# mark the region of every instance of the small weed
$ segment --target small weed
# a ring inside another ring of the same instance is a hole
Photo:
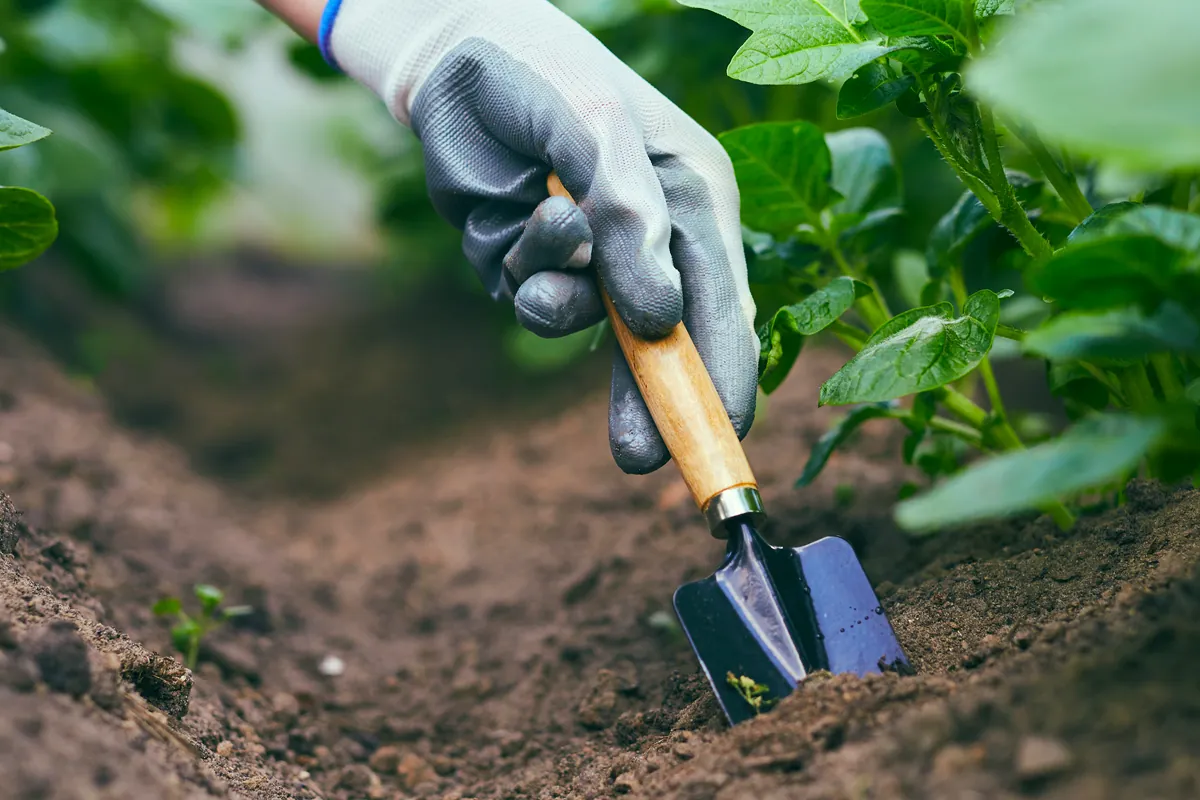
[[[200,643],[207,634],[232,618],[250,613],[252,609],[249,605],[221,607],[225,595],[219,588],[205,584],[198,584],[193,589],[200,606],[200,613],[194,616],[184,611],[181,598],[166,597],[154,604],[152,611],[157,616],[174,617],[178,620],[171,630],[172,640],[175,647],[184,657],[185,666],[194,670],[198,658]]]
[[[759,683],[746,675],[736,676],[731,672],[727,672],[727,683],[734,688],[742,699],[758,714],[776,701],[767,699],[766,695],[769,690],[767,686]]]

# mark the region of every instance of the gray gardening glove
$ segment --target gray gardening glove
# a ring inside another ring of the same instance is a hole
[[[512,298],[520,324],[543,337],[564,336],[603,320],[604,310],[589,266],[597,271],[629,329],[645,338],[662,337],[683,319],[740,437],[749,430],[754,416],[758,344],[741,240],[737,189],[729,159],[715,139],[614,56],[599,41],[545,0],[332,0],[320,42],[329,59],[380,95],[399,122],[410,124],[423,143],[429,191],[437,211],[464,232],[464,251],[494,298]],[[609,429],[613,457],[626,473],[647,473],[663,465],[669,456],[619,350],[614,360]],[[547,196],[546,177],[552,168],[580,205]]]

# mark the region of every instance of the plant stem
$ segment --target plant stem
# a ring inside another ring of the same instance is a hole
[[[861,350],[869,336],[858,328],[839,319],[830,324],[829,329],[837,338],[852,348],[856,351]]]
[[[934,416],[927,422],[930,428],[953,435],[982,450],[984,446],[982,434],[974,428],[942,417]]]
[[[1165,400],[1170,401],[1181,399],[1185,394],[1184,386],[1178,375],[1175,362],[1171,355],[1163,353],[1150,356],[1150,360]]]
[[[1024,340],[1027,332],[1025,330],[998,323],[996,330],[996,335],[1001,337],[1020,342]]]
[[[988,413],[968,398],[947,385],[938,391],[938,398],[947,409],[981,432],[988,421]],[[1007,421],[1001,420],[992,432],[1001,451],[1023,450],[1025,446]],[[1075,518],[1071,511],[1061,502],[1053,501],[1041,507],[1041,511],[1048,514],[1062,530],[1068,530],[1075,524]]]
[[[1072,214],[1075,224],[1079,224],[1094,212],[1094,208],[1083,194],[1075,178],[1059,165],[1058,161],[1054,158],[1036,132],[1018,126],[1011,129],[1033,156],[1044,174]]]
[[[858,299],[857,304],[862,315],[872,331],[876,329],[891,318],[880,289],[874,279],[868,279],[867,283],[872,287],[872,294]],[[835,234],[824,228],[824,246],[829,252],[837,266],[843,275],[853,278],[858,279],[857,272],[846,259]]]
[[[1135,410],[1146,410],[1155,404],[1155,396],[1145,366],[1141,364],[1136,364],[1121,371],[1121,385],[1131,408]]]
[[[979,369],[983,379],[992,408],[992,412],[999,417],[1006,420],[1007,416],[1005,408],[989,357],[985,356],[979,365]]]
[[[1050,243],[1029,221],[1027,213],[1020,203],[1005,173],[992,113],[986,106],[979,106],[979,119],[982,131],[982,138],[990,172],[991,186],[999,202],[1001,214],[996,220],[1012,233],[1030,256],[1037,258],[1049,257],[1054,251]]]
[[[1129,405],[1129,401],[1119,380],[1115,378],[1107,372],[1092,364],[1082,361],[1078,363],[1097,380],[1104,385],[1120,404],[1127,406]]]
[[[949,411],[962,419],[976,429],[982,431],[987,421],[987,412],[966,396],[949,386],[943,386],[937,393],[937,398]]]

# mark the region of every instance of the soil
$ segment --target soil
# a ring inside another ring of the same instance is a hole
[[[889,511],[905,475],[893,466],[900,439],[885,423],[873,424],[804,492],[791,488],[810,446],[837,413],[814,408],[817,385],[838,366],[839,353],[812,349],[784,388],[772,396],[747,444],[773,517],[762,533],[774,543],[796,545],[832,534],[855,546],[916,671],[865,678],[817,674],[771,712],[729,731],[669,614],[671,592],[679,583],[710,573],[720,560],[721,545],[706,534],[673,467],[640,479],[619,474],[606,451],[604,395],[593,392],[533,419],[504,418],[393,459],[373,479],[332,500],[245,496],[197,473],[178,444],[119,426],[100,397],[67,377],[22,336],[0,328],[0,649],[0,794],[15,798],[605,798],[615,796],[721,800],[737,798],[1192,798],[1200,795],[1200,491],[1135,482],[1125,506],[1089,515],[1069,534],[1034,516],[914,540],[895,530]],[[207,636],[194,672],[173,659],[169,623],[150,612],[164,595],[184,596],[202,581],[255,610]]]

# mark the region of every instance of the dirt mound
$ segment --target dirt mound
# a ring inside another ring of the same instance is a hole
[[[1035,517],[915,540],[896,532],[888,512],[903,476],[890,465],[898,440],[885,425],[867,427],[852,452],[835,456],[817,485],[801,493],[790,488],[812,443],[833,415],[813,408],[816,385],[837,366],[838,355],[813,350],[785,389],[772,397],[748,445],[774,519],[765,535],[790,545],[839,534],[857,548],[919,673],[865,679],[818,675],[769,715],[727,731],[668,609],[673,587],[714,569],[721,546],[706,535],[674,470],[645,478],[621,476],[606,453],[603,398],[592,398],[553,418],[446,443],[436,454],[397,464],[376,484],[328,505],[236,500],[191,473],[179,451],[114,428],[98,402],[67,382],[20,339],[0,332],[0,486],[27,515],[0,517],[0,648],[4,651],[0,732],[0,780],[54,797],[137,796],[547,798],[627,796],[701,798],[1196,797],[1199,689],[1184,677],[1199,651],[1200,492],[1136,483],[1126,507],[1086,519],[1068,536]],[[203,580],[257,611],[207,638],[194,676],[155,654],[171,654],[168,626],[149,612],[154,600]],[[146,673],[178,691],[156,691]]]

